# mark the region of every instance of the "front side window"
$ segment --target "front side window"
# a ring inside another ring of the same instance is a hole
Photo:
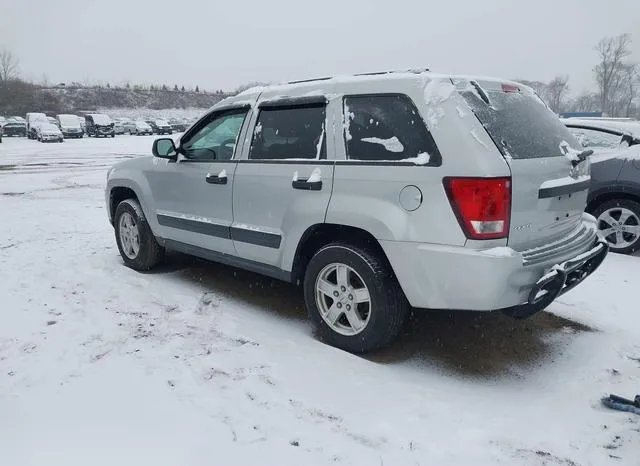
[[[229,160],[233,157],[239,134],[246,116],[247,110],[231,110],[223,113],[216,116],[182,143],[180,152],[188,159],[205,161],[218,160]]]
[[[352,160],[375,161],[410,161],[421,164],[436,165],[440,163],[440,155],[433,139],[412,101],[406,95],[383,95],[351,96],[345,97],[344,103],[345,125],[345,135],[347,158]]]
[[[310,105],[307,106],[262,108],[260,112],[254,131],[249,158],[258,160],[309,159],[326,159],[325,122],[325,105]]]

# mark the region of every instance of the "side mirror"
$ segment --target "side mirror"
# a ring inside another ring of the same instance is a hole
[[[173,139],[169,138],[160,138],[153,141],[152,152],[155,157],[169,159],[174,159],[177,155],[177,151]]]

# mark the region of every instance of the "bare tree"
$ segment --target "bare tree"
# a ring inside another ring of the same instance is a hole
[[[8,81],[16,78],[17,76],[19,61],[11,52],[4,48],[0,53],[0,80],[5,86]]]
[[[579,112],[591,112],[598,111],[600,105],[600,101],[599,96],[593,93],[586,92],[569,101],[566,108],[570,111]]]
[[[548,104],[552,111],[559,113],[563,109],[564,99],[569,90],[568,82],[570,77],[566,76],[557,76],[546,86],[547,94]]]
[[[612,98],[621,84],[621,75],[623,68],[625,58],[630,55],[631,38],[630,34],[623,34],[615,37],[607,37],[601,40],[596,47],[600,61],[594,69],[595,78],[599,88],[600,98],[601,110],[612,115],[615,113],[615,105]]]
[[[637,64],[625,64],[622,69],[620,83],[618,87],[618,97],[617,101],[618,113],[622,114],[626,117],[630,117],[632,113],[632,108],[634,99],[640,96],[640,69]]]

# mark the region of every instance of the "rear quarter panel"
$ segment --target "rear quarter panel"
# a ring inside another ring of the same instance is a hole
[[[378,165],[336,163],[333,192],[327,215],[326,222],[363,228],[379,240],[431,243],[435,244],[465,246],[467,240],[451,207],[443,185],[443,178],[449,176],[477,176],[494,177],[511,175],[508,166],[461,96],[456,91],[448,78],[425,79],[411,80],[379,80],[371,83],[345,84],[336,89],[340,95],[387,93],[405,94],[412,100],[427,128],[433,137],[442,157],[442,166],[400,166],[396,164]],[[402,189],[410,185],[418,187],[422,193],[422,203],[417,210],[409,212],[400,205],[399,199]],[[335,127],[336,155],[337,160],[345,160],[344,114],[341,123]]]

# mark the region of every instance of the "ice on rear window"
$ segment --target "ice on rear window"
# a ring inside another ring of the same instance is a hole
[[[512,88],[520,89],[512,85],[509,92],[502,89],[500,82],[488,87],[461,82],[457,86],[458,91],[464,98],[495,144],[505,156],[510,156],[516,159],[523,159],[562,156],[566,153],[562,146],[569,150],[580,151],[581,147],[576,139],[552,112],[531,92],[524,90],[513,91]]]

